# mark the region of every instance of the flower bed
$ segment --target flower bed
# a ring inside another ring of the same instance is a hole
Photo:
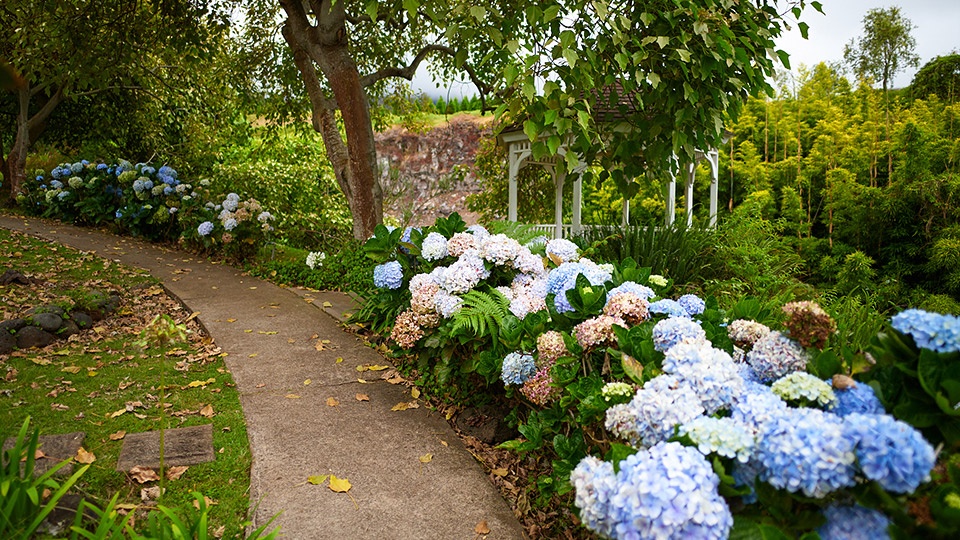
[[[373,280],[381,292],[369,299],[360,314],[375,330],[389,335],[397,353],[413,360],[425,380],[450,396],[495,395],[516,405],[514,414],[522,437],[501,445],[522,453],[535,452],[552,460],[552,473],[537,480],[540,501],[559,494],[572,498],[586,527],[606,538],[673,538],[820,534],[822,538],[883,537],[889,533],[930,536],[956,533],[960,524],[960,470],[952,456],[960,441],[960,318],[909,310],[893,318],[893,326],[878,337],[872,352],[844,348],[832,317],[813,302],[792,302],[776,312],[749,298],[723,310],[715,301],[687,294],[671,299],[671,282],[632,261],[592,262],[572,241],[535,238],[516,228],[497,235],[453,216],[425,230],[379,228],[364,249],[378,263]]]
[[[267,234],[272,231],[273,216],[254,199],[243,200],[235,193],[216,197],[209,180],[202,180],[193,185],[179,179],[177,171],[166,165],[157,168],[145,163],[132,164],[122,160],[118,164],[93,163],[83,160],[78,162],[61,164],[48,173],[38,169],[33,182],[28,182],[16,200],[27,212],[82,225],[113,224],[120,232],[151,239],[180,241],[190,248],[221,252],[238,260],[247,255],[265,240]]]

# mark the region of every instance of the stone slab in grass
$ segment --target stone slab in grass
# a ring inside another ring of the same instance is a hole
[[[41,435],[38,441],[38,449],[43,452],[44,457],[35,461],[35,475],[41,475],[60,462],[75,457],[85,438],[85,432],[75,432],[63,434]],[[59,470],[56,475],[67,475],[72,474],[74,464],[70,463]],[[16,438],[8,438],[3,445],[3,452],[13,448]]]
[[[169,429],[164,431],[164,466],[192,465],[215,460],[212,438],[212,424],[183,428]],[[116,467],[117,471],[127,471],[137,466],[153,468],[160,468],[160,430],[139,433],[129,433],[125,435]]]

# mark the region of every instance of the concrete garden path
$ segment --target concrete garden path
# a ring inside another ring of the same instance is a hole
[[[480,467],[440,414],[424,406],[403,411],[390,411],[397,403],[414,401],[409,388],[379,380],[380,372],[357,372],[357,366],[387,364],[379,354],[344,331],[321,307],[328,300],[334,315],[345,304],[346,295],[327,293],[302,294],[240,273],[230,266],[214,264],[178,251],[122,237],[33,218],[0,216],[1,226],[147,270],[194,312],[228,357],[224,358],[239,390],[253,458],[250,501],[259,503],[254,523],[261,524],[277,513],[283,537],[297,539],[372,539],[401,540],[515,539],[524,538],[521,526]],[[347,495],[307,482],[308,476],[328,474],[348,479],[352,486]],[[478,537],[474,527],[485,520],[491,534]],[[317,351],[317,339],[330,341]],[[356,394],[366,394],[370,401],[359,401]],[[429,454],[433,457],[425,464],[420,458]]]

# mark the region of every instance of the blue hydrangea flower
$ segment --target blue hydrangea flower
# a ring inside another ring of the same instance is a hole
[[[580,261],[563,263],[549,272],[547,279],[547,292],[555,294],[554,305],[558,313],[574,311],[566,297],[566,292],[576,286],[577,275],[583,274],[592,286],[602,286],[613,277],[610,272],[588,259],[581,259]]]
[[[474,235],[478,239],[476,240],[481,240],[486,237],[490,234],[486,228],[478,224],[467,227],[466,231]]]
[[[788,405],[768,387],[757,382],[745,381],[742,392],[736,396],[731,406],[731,418],[751,427],[757,433],[764,431],[767,424],[776,420],[787,411]]]
[[[848,416],[853,413],[872,414],[884,414],[885,411],[881,403],[870,386],[864,383],[856,383],[843,389],[833,388],[836,399],[827,410],[832,413],[842,417]],[[831,382],[828,378],[827,382]]]
[[[214,224],[209,221],[205,221],[199,225],[197,231],[200,236],[207,236],[213,232],[214,228]]]
[[[560,238],[550,240],[546,243],[545,252],[556,264],[575,261],[579,258],[579,247],[570,240]]]
[[[648,301],[657,295],[651,288],[632,281],[627,281],[607,292],[608,299],[620,293],[633,293],[642,299]]]
[[[230,231],[234,229],[238,226],[238,224],[237,220],[231,217],[232,218],[229,218],[223,222],[223,226],[225,230]]]
[[[677,301],[691,317],[703,313],[705,309],[705,301],[693,294],[686,294],[677,299]]]
[[[720,456],[736,460],[742,463],[746,463],[752,454],[755,443],[754,436],[747,427],[729,418],[716,418],[705,416],[700,416],[680,427],[679,433],[689,437],[699,451],[705,455],[714,453]]]
[[[705,413],[698,396],[689,388],[681,385],[675,377],[668,375],[661,375],[649,381],[638,391],[629,403],[615,405],[606,411],[605,426],[607,430],[637,446],[652,446],[673,436],[675,427],[688,422]]]
[[[531,355],[512,352],[505,357],[502,364],[501,374],[501,378],[505,385],[520,385],[530,379],[535,375],[537,370],[534,359]]]
[[[43,182],[44,178],[42,175],[38,175],[38,177],[37,175],[35,179],[37,183],[42,182]]]
[[[55,167],[51,172],[51,176],[56,180],[62,177],[64,175],[61,171],[60,167]]]
[[[430,232],[423,240],[421,250],[421,256],[428,261],[436,261],[442,259],[447,256],[447,240],[442,234],[435,232]]]
[[[84,166],[82,162],[77,162],[70,165],[70,170],[73,174],[77,174],[83,171]]]
[[[856,456],[861,470],[866,477],[877,482],[886,490],[898,493],[911,493],[923,482],[929,479],[929,474],[935,463],[935,453],[933,448],[915,428],[888,415],[871,415],[854,413],[844,417],[847,435],[854,443]]]
[[[866,508],[856,504],[848,506],[835,504],[824,508],[823,513],[827,521],[816,530],[822,540],[884,540],[890,538],[888,528],[891,522],[887,516],[876,510]]]
[[[274,216],[267,211],[262,211],[257,217],[258,222],[265,223],[268,221],[270,221],[274,220]]]
[[[711,415],[723,409],[728,409],[737,397],[745,391],[745,384],[738,371],[737,366],[726,352],[712,347],[707,341],[700,343],[680,343],[666,352],[669,357],[681,356],[685,360],[696,359],[700,361],[684,361],[674,358],[664,359],[664,371],[674,376],[678,384],[691,390],[698,398],[707,415]]]
[[[448,293],[455,294],[462,294],[472,289],[479,284],[479,282],[490,275],[483,261],[477,254],[476,250],[470,250],[457,259],[458,260],[443,271],[442,282],[442,286]]]
[[[232,212],[236,210],[238,206],[238,200],[230,198],[228,198],[221,202],[222,209],[227,211]]]
[[[893,328],[899,332],[911,336],[918,347],[941,353],[960,351],[960,317],[929,312],[917,309],[908,309],[894,316],[891,321]]]
[[[170,195],[174,193],[174,189],[172,187],[168,186],[166,186],[163,190],[164,195]]]
[[[122,213],[120,210],[116,210],[115,213],[115,218],[118,219],[122,218]]]
[[[374,272],[374,285],[379,288],[396,289],[400,288],[403,282],[403,271],[399,262],[395,261],[391,261],[381,264],[375,267]]]
[[[172,178],[176,179],[178,174],[176,170],[166,165],[160,167],[158,173],[161,175],[168,176]]]
[[[764,383],[769,383],[791,372],[805,370],[808,358],[807,353],[800,344],[788,338],[777,331],[772,331],[756,341],[752,349],[746,354],[746,360],[756,373],[760,381]]]
[[[445,318],[449,318],[461,308],[463,301],[459,296],[452,295],[442,290],[434,296],[434,301],[435,311]]]
[[[571,474],[570,481],[575,490],[575,504],[580,510],[581,521],[589,529],[605,537],[613,537],[614,531],[609,510],[609,503],[610,497],[617,489],[617,478],[611,463],[600,460],[593,456],[584,457]]]
[[[727,538],[734,521],[728,506],[718,492],[719,478],[705,458],[695,449],[672,443],[662,443],[628,457],[620,463],[620,470],[616,476],[616,489],[610,494],[607,509],[612,530],[611,537],[621,539],[690,538],[716,540]]]
[[[672,317],[690,317],[690,315],[683,306],[676,301],[671,299],[662,299],[651,303],[648,308],[648,311],[652,314],[665,314]]]
[[[64,185],[61,181],[57,180],[54,180],[50,182],[50,187],[54,189],[61,189],[65,186]]]
[[[109,167],[108,166],[108,165],[104,163],[100,163],[96,165],[96,170],[101,172],[103,171],[107,171]]]
[[[702,340],[706,339],[706,333],[698,323],[688,318],[676,316],[672,316],[668,318],[660,321],[653,327],[652,336],[654,347],[657,351],[665,352],[675,345],[686,339],[695,340]]]
[[[760,478],[774,487],[792,492],[802,491],[808,497],[822,498],[832,492],[855,484],[855,466],[854,441],[845,435],[844,422],[837,416],[815,409],[802,408],[796,409],[788,408],[775,419],[767,423],[758,438],[757,458],[763,467]]]
[[[58,199],[62,200],[69,196],[71,192],[67,191],[61,191],[61,192],[57,194]]]

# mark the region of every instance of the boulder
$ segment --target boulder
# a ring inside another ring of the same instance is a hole
[[[36,313],[30,316],[30,318],[34,324],[46,331],[51,333],[55,333],[60,328],[63,323],[63,320],[61,316],[54,313],[46,312],[39,313]]]
[[[56,339],[54,335],[39,328],[34,326],[26,326],[18,331],[16,335],[17,347],[21,349],[26,349],[36,347],[45,347],[53,343]]]
[[[8,285],[14,283],[24,285],[30,285],[32,280],[20,272],[12,269],[7,269],[0,277],[0,285]]]
[[[41,306],[37,306],[29,309],[24,314],[28,316],[36,314],[45,313],[49,313],[54,314],[61,317],[65,314],[65,310],[61,307],[56,305],[45,305]]]
[[[15,318],[13,319],[8,319],[0,322],[0,332],[8,333],[17,331],[27,325],[27,321],[22,318]]]
[[[82,311],[73,311],[69,313],[69,318],[76,324],[78,328],[82,330],[91,328],[94,322],[90,315]]]
[[[13,351],[16,347],[17,341],[15,336],[8,331],[2,330],[0,333],[0,354],[8,354]]]
[[[65,320],[57,333],[58,337],[65,339],[80,332],[80,329],[75,321],[71,320]]]

